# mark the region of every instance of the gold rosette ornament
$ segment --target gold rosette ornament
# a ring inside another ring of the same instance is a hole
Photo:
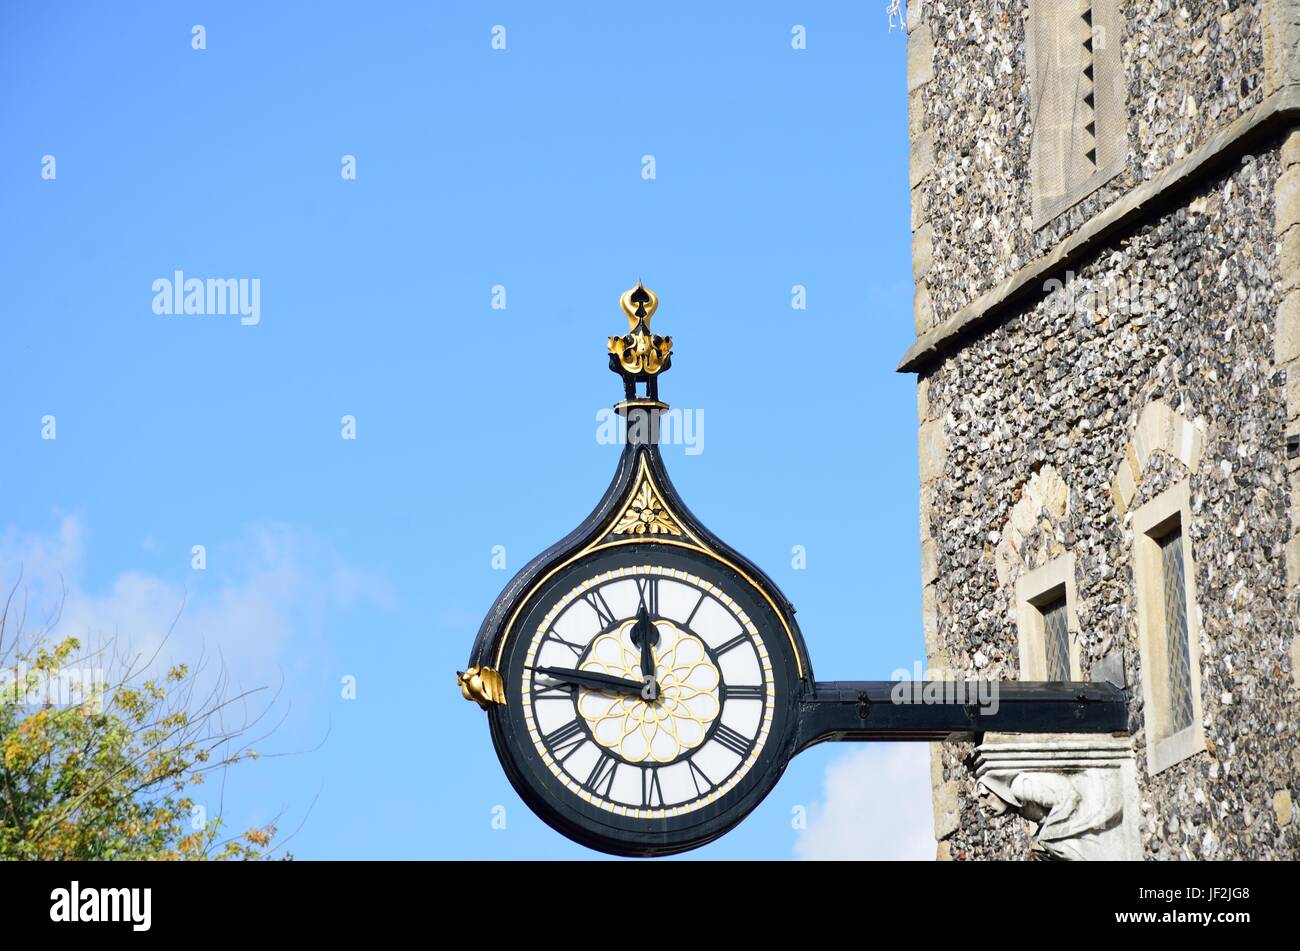
[[[639,488],[630,500],[611,531],[615,534],[665,534],[680,535],[681,531],[654,492],[648,480],[643,479]]]

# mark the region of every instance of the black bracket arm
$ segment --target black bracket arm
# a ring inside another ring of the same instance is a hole
[[[1128,733],[1128,692],[1123,688],[1107,682],[1034,682],[986,681],[840,681],[816,683],[811,697],[801,700],[795,752],[826,741],[936,741],[968,738],[982,732],[1035,733]]]

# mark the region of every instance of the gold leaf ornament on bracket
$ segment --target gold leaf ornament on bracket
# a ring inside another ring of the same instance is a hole
[[[504,704],[506,700],[503,679],[498,671],[492,668],[483,666],[473,666],[457,674],[457,683],[465,699],[476,703],[485,710],[494,704]]]
[[[648,479],[643,477],[639,486],[620,515],[612,530],[612,534],[657,535],[661,534],[681,535],[682,532],[653,489]]]

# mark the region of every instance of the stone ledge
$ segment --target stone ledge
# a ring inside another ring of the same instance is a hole
[[[1273,94],[1245,115],[1240,117],[1192,153],[1093,217],[1047,254],[1032,261],[937,326],[920,335],[898,363],[896,372],[919,372],[939,360],[962,341],[999,321],[1013,306],[1030,297],[1046,293],[1041,285],[1049,276],[1065,270],[1113,242],[1122,233],[1132,231],[1253,146],[1292,125],[1300,123],[1300,86],[1289,86]]]

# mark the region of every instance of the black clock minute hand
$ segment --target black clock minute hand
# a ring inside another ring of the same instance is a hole
[[[544,675],[554,679],[598,690],[609,690],[631,695],[640,696],[643,688],[642,682],[585,670],[543,666],[527,668],[535,673]]]

